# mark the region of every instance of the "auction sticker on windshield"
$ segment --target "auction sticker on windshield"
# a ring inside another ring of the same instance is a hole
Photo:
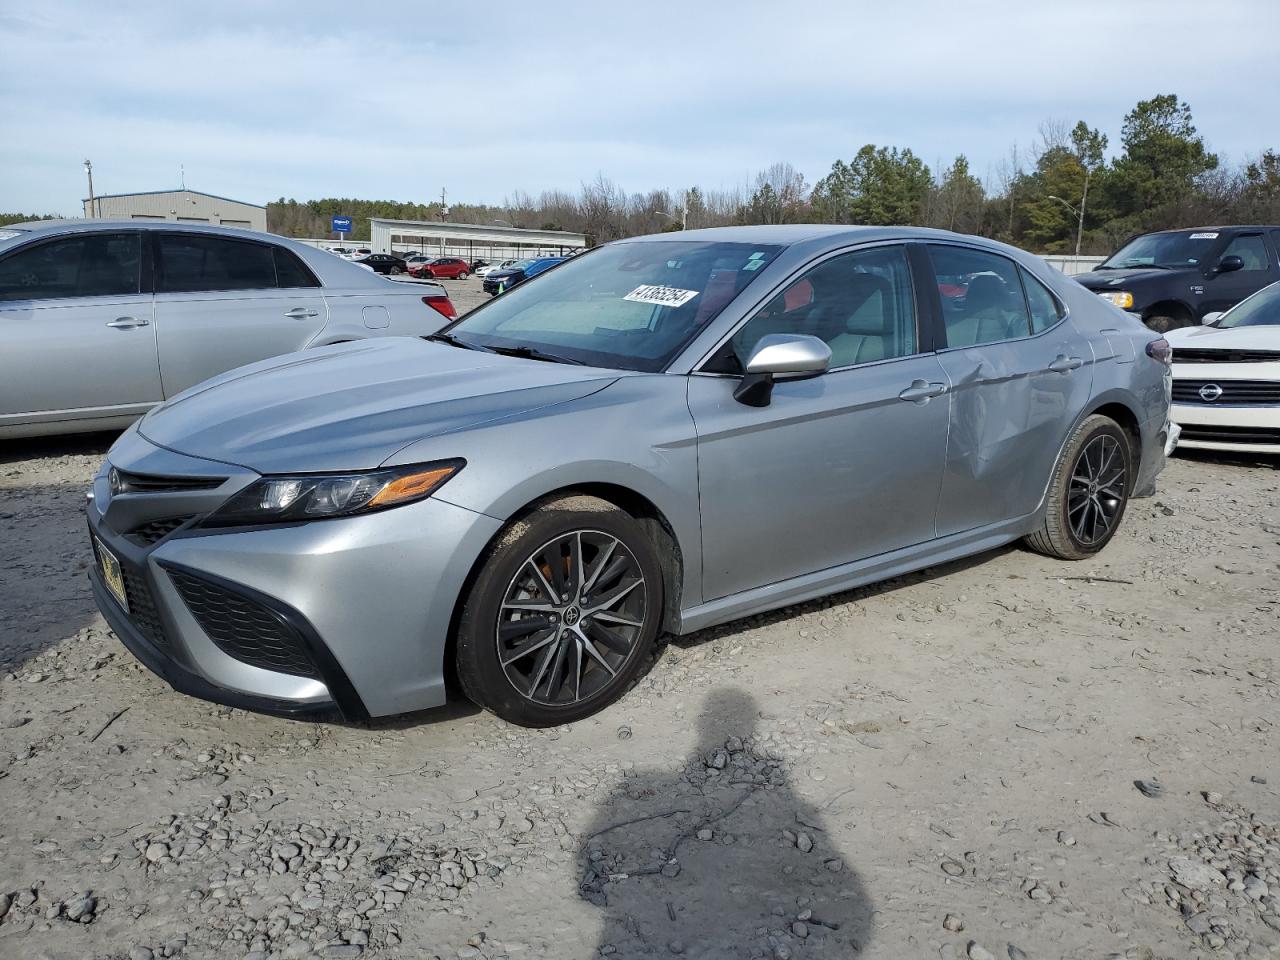
[[[1203,232],[1201,233],[1194,233],[1190,235],[1189,239],[1195,240],[1198,239],[1215,239],[1220,235],[1216,232]]]
[[[673,307],[679,307],[687,303],[698,295],[698,291],[657,285],[640,285],[622,298],[627,301]]]

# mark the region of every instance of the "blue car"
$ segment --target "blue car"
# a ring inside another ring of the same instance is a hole
[[[561,263],[568,258],[562,257],[544,257],[542,258],[529,258],[518,261],[509,268],[492,272],[483,279],[483,290],[493,296]]]

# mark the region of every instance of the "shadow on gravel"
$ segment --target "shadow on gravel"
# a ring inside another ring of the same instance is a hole
[[[866,946],[872,934],[873,910],[869,895],[847,859],[835,845],[819,811],[798,795],[782,762],[754,739],[759,707],[749,694],[730,687],[711,694],[699,719],[697,751],[680,770],[642,773],[629,777],[598,813],[581,850],[579,895],[603,910],[604,924],[598,953],[627,957],[651,953],[669,953],[703,958],[850,957]]]

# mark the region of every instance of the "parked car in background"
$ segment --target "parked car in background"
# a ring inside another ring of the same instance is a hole
[[[1260,289],[1280,279],[1280,226],[1218,226],[1156,232],[1135,237],[1090,273],[1075,277],[1081,284],[1122,309],[1140,318],[1148,327],[1158,332],[1197,325],[1206,314],[1225,311]]]
[[[404,259],[396,255],[383,253],[373,253],[359,258],[355,261],[369,267],[377,273],[395,276],[403,275],[408,272],[408,267]]]
[[[1179,444],[1191,448],[1245,451],[1280,454],[1280,282],[1259,291],[1222,315],[1210,314],[1205,325],[1171,331],[1167,338],[1173,349],[1172,419],[1182,428]]]
[[[1025,540],[1031,548],[1062,559],[1094,558],[1120,527],[1130,497],[1152,492],[1169,444],[1167,343],[1032,256],[996,242],[926,229],[797,225],[711,229],[638,238],[605,245],[489,302],[433,337],[341,346],[231,372],[150,413],[109,450],[86,507],[95,555],[94,598],[119,639],[174,687],[221,703],[302,713],[338,709],[353,720],[442,705],[449,674],[474,701],[513,723],[544,727],[585,718],[621,696],[649,660],[660,632],[680,634]],[[957,310],[940,308],[937,277],[971,277]],[[142,540],[137,529],[168,521]]]
[[[530,258],[518,261],[508,267],[488,273],[484,278],[482,286],[485,292],[492,296],[509,289],[565,261],[565,257],[546,257],[542,258]]]
[[[489,266],[489,261],[482,259],[473,259],[470,264],[470,269],[473,274],[479,269]]]
[[[410,255],[405,255],[404,258],[409,271],[412,272],[412,268],[430,261],[434,257],[424,254],[412,254]]]
[[[410,270],[411,274],[416,277],[444,279],[466,279],[470,274],[469,265],[462,259],[454,257],[437,257],[420,264]]]
[[[491,264],[478,268],[473,271],[474,275],[482,278],[495,271],[508,268],[514,265],[518,261],[514,259],[508,259],[496,264]]]
[[[396,284],[320,249],[275,236],[237,229],[169,223],[93,221],[41,221],[0,229],[0,438],[121,428],[162,401],[231,368],[299,349],[374,337],[429,334],[457,315],[443,287]]]

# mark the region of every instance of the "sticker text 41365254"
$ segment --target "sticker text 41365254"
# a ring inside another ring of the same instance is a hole
[[[672,307],[679,307],[687,303],[698,295],[698,291],[690,290],[659,285],[640,285],[622,298],[625,300],[635,302]]]

